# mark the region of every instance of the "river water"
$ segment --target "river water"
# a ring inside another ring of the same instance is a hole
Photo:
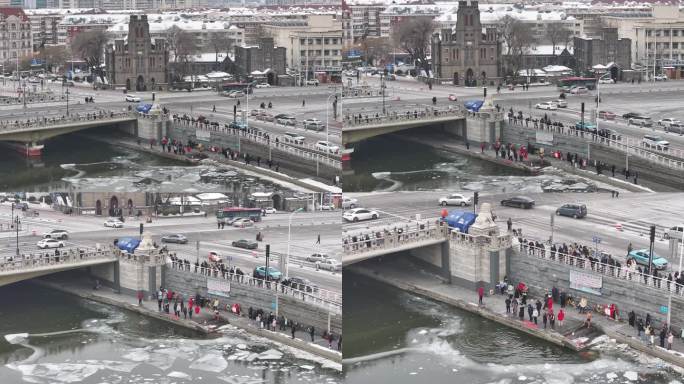
[[[344,311],[345,342],[343,351],[345,363],[346,384],[383,383],[405,384],[417,383],[517,384],[626,383],[675,384],[682,381],[682,375],[663,362],[606,340],[597,343],[591,351],[577,353],[531,337],[470,313],[390,287],[345,269],[343,284],[345,306]]]
[[[242,384],[272,383],[276,384],[299,383],[326,383],[333,384],[342,382],[342,373],[331,363],[308,354],[252,336],[234,328],[227,328],[217,337],[207,337],[173,325],[26,283],[21,283],[0,288],[0,332],[4,337],[0,337],[0,382],[4,384],[27,383],[106,383],[110,384],[129,383],[219,383]],[[15,336],[22,333],[29,333],[28,337]]]
[[[242,174],[238,172],[209,164],[191,165],[184,162],[173,160],[95,140],[79,134],[68,134],[47,141],[42,157],[38,159],[29,159],[10,150],[3,150],[0,156],[0,190],[45,191],[63,191],[75,188],[84,191],[155,191],[172,192],[245,191],[268,190],[276,188],[271,182]]]

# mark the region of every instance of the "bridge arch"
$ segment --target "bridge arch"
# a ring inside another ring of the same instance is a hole
[[[95,210],[95,214],[99,216],[103,215],[102,214],[102,204],[101,200],[98,199],[96,202]]]
[[[146,89],[144,79],[142,75],[140,75],[137,77],[136,84],[136,91],[145,91]]]
[[[453,75],[453,84],[455,85],[459,85],[459,74],[458,72],[454,72]]]
[[[272,198],[273,203],[273,207],[277,210],[282,210],[284,209],[283,204],[283,200],[281,195],[277,193],[274,193],[271,198]]]
[[[132,216],[133,215],[134,205],[132,199],[128,199],[127,206],[128,210],[128,214]]]
[[[474,81],[474,73],[472,69],[473,68],[468,68],[466,72],[465,86],[472,86]]]
[[[119,213],[119,204],[118,199],[115,195],[110,198],[109,207],[109,215],[112,216],[117,216]]]

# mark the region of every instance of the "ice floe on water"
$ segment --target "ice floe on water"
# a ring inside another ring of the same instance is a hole
[[[200,370],[217,373],[223,371],[228,367],[228,363],[220,353],[216,352],[211,352],[201,357],[193,362],[190,366],[190,368]]]
[[[71,383],[80,382],[98,372],[103,367],[99,365],[89,364],[59,363],[43,363],[39,364],[8,364],[7,367],[13,369],[22,373],[22,375],[48,379],[52,382],[67,383]]]
[[[28,338],[29,334],[27,333],[19,333],[17,334],[9,334],[4,336],[5,339],[8,343],[13,344],[17,344],[24,341]]]
[[[182,372],[177,371],[173,371],[169,373],[168,372],[167,376],[170,377],[188,380],[191,380],[192,378],[189,374]]]

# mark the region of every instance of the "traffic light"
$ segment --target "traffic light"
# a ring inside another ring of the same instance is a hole
[[[585,110],[585,104],[583,101],[581,104],[581,113],[584,114]]]
[[[269,280],[269,271],[270,251],[270,244],[266,244],[265,253],[265,265],[266,269],[265,274],[265,278],[268,282]]]
[[[487,88],[485,87],[483,87],[484,97],[485,100],[487,96]]]
[[[140,225],[139,230],[141,236],[143,233],[144,226],[143,223],[140,223]]]
[[[655,240],[655,235],[656,229],[655,225],[652,225],[650,228],[650,242],[654,242]]]
[[[479,194],[476,190],[476,192],[474,192],[473,203],[474,206],[477,206],[478,204],[479,198]]]

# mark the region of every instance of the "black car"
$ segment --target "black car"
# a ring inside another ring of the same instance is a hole
[[[184,235],[180,234],[169,234],[171,235],[166,235],[161,238],[162,243],[170,243],[187,244],[188,240]]]
[[[529,197],[523,196],[515,196],[501,201],[501,205],[504,206],[514,207],[528,209],[533,208],[535,201]]]
[[[253,249],[257,249],[258,247],[258,243],[256,242],[244,239],[239,240],[231,242],[233,247],[248,249],[252,250]]]
[[[625,119],[628,119],[636,117],[641,116],[639,113],[629,112],[624,114],[621,116]]]
[[[290,277],[287,282],[291,288],[307,292],[308,293],[312,293],[318,291],[318,287],[313,284],[310,280],[302,278],[294,277]]]

